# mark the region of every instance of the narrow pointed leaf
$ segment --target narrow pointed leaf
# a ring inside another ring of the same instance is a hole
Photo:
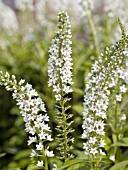
[[[126,138],[123,138],[120,140],[116,142],[111,145],[112,147],[117,146],[121,146],[128,147],[128,137],[124,137]]]
[[[82,159],[76,159],[74,160],[70,160],[66,162],[60,167],[59,166],[58,170],[62,170],[71,166],[75,165],[76,164],[88,162],[88,160]]]
[[[108,170],[128,170],[128,160],[126,161],[120,162],[116,164]]]

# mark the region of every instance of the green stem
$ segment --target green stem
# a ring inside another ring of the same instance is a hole
[[[106,39],[107,37],[107,42],[105,43],[111,44],[111,39],[112,33],[111,35],[112,31],[112,27],[110,26],[112,26],[111,19],[109,17],[107,20],[107,35]]]
[[[45,154],[44,148],[43,147],[42,152],[43,158],[45,166],[45,170],[48,170],[48,162],[47,158]]]
[[[94,21],[92,17],[92,14],[91,14],[89,15],[88,16],[88,21],[90,26],[90,30],[91,29],[94,42],[94,44],[96,52],[96,53],[97,58],[100,54],[99,44],[98,41],[97,34],[95,26]]]
[[[59,80],[61,91],[61,102],[60,103],[62,111],[61,110],[62,114],[62,118],[63,122],[62,128],[63,130],[63,134],[64,140],[63,138],[64,142],[63,144],[64,150],[63,149],[64,152],[64,161],[67,161],[68,157],[68,143],[66,129],[67,125],[66,118],[65,108],[64,104],[64,100],[63,95],[64,97],[63,90],[62,82],[61,78],[59,78]],[[62,41],[60,41],[59,48],[59,53],[58,54],[60,59],[62,56],[61,51],[62,45]],[[62,77],[61,76],[60,71],[59,73],[59,77]]]
[[[99,161],[93,162],[93,159],[92,162],[91,170],[99,170]]]
[[[117,119],[118,115],[118,102],[116,100],[115,107],[115,121],[114,125],[116,137],[117,142],[119,140],[118,133],[118,129],[117,125],[118,121]]]
[[[62,113],[63,125],[64,139],[64,160],[65,162],[68,158],[68,152],[67,154],[68,148],[67,149],[68,144],[67,137],[66,129],[66,125],[67,123],[66,122],[66,118],[65,109],[63,108],[65,108],[63,99],[63,95],[62,97],[61,102]]]

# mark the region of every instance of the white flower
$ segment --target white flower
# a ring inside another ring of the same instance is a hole
[[[83,142],[83,147],[85,155],[87,155],[88,157],[89,153],[89,146],[90,146],[88,142],[84,143]]]
[[[53,92],[59,93],[61,89],[60,88],[59,84],[55,85],[53,85]]]
[[[126,115],[124,113],[121,118],[121,120],[126,120]]]
[[[32,151],[30,157],[33,157],[37,154],[36,151],[32,149]]]
[[[106,145],[105,140],[104,141],[101,137],[100,141],[100,145],[98,146],[103,147]]]
[[[118,95],[116,95],[116,101],[121,101],[122,99],[122,95],[120,94]]]
[[[124,93],[128,90],[127,89],[125,85],[121,85],[123,86],[120,86],[120,92]]]
[[[95,144],[97,141],[96,137],[90,137],[89,142],[90,143]]]
[[[37,166],[43,166],[44,165],[43,161],[37,161]]]
[[[53,169],[51,170],[57,170],[57,164],[55,162],[53,165]]]
[[[53,151],[49,151],[47,147],[47,149],[45,151],[46,156],[51,157],[53,157],[54,156]]]
[[[43,148],[43,147],[42,143],[38,143],[40,144],[36,144],[36,149],[38,150],[42,150]]]
[[[104,119],[106,118],[106,113],[107,112],[103,111],[100,110],[96,112],[96,116],[100,117]]]
[[[112,155],[108,158],[114,162],[115,161],[115,157],[116,156]]]
[[[95,147],[96,148],[91,148],[90,151],[91,154],[96,155],[98,153],[98,149]]]
[[[106,156],[105,152],[102,151],[102,149],[98,150],[100,151],[100,154],[104,156],[105,154]]]
[[[34,137],[29,136],[28,145],[30,145],[32,143],[37,141],[37,137],[36,136]]]
[[[23,79],[21,79],[18,84],[21,86],[21,85],[25,83],[25,80]]]
[[[105,123],[101,120],[97,121],[95,121],[94,126],[95,127],[97,128],[95,129],[100,129],[98,130],[103,129],[104,129]]]

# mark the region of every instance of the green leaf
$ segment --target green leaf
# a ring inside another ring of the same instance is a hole
[[[64,170],[62,169],[67,168],[76,164],[88,162],[88,160],[82,159],[76,159],[74,160],[70,160],[66,162],[60,167],[59,166],[58,170]]]
[[[39,170],[43,169],[43,167],[39,167],[35,165],[31,165],[26,169],[29,170]]]
[[[76,164],[72,166],[71,165],[68,169],[67,167],[67,170],[90,170],[90,167],[86,165],[83,163],[78,163],[80,164]]]
[[[31,165],[26,169],[29,170],[37,170],[37,166],[33,165]]]
[[[83,116],[83,109],[84,111],[83,106],[84,105],[78,104],[75,105],[71,108],[78,113],[82,116]]]
[[[128,170],[128,159],[127,161],[123,161],[116,164],[108,170]]]
[[[126,123],[126,125],[121,131],[120,129],[120,133],[124,133],[124,132],[128,131],[128,127]]]
[[[1,159],[3,157],[7,154],[5,153],[1,153],[0,156]]]
[[[121,146],[128,147],[128,137],[124,137],[126,138],[123,138],[120,140],[116,142],[111,145],[113,147],[117,146]]]
[[[79,88],[73,88],[74,93],[78,94],[82,96],[84,96],[84,91]]]
[[[9,168],[6,170],[22,170],[19,168]]]
[[[27,150],[23,150],[19,152],[18,153],[14,158],[15,160],[19,160],[23,158],[29,157],[31,152],[31,149],[25,149]]]

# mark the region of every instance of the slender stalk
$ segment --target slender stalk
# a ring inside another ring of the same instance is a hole
[[[88,22],[90,26],[90,30],[91,29],[94,42],[95,49],[96,51],[96,53],[97,59],[100,54],[100,50],[98,41],[97,34],[95,26],[94,21],[91,14],[89,15],[88,16]]]
[[[66,118],[64,106],[63,96],[61,101],[62,115],[63,121],[64,127],[63,125],[64,137],[64,160],[65,162],[68,158],[68,156],[67,149],[68,151],[67,146],[68,146],[67,143],[68,143],[67,140],[66,127],[66,123],[67,125],[66,120]]]
[[[45,166],[45,170],[48,170],[48,163],[47,156],[46,158],[44,147],[42,150],[42,153],[44,161]]]
[[[63,142],[64,150],[64,163],[68,158],[68,151],[67,153],[68,149],[67,147],[68,145],[67,137],[66,130],[66,124],[67,124],[66,120],[66,116],[64,102],[63,94],[64,96],[63,91],[62,81],[60,77],[61,77],[60,70],[59,72],[59,81],[61,89],[61,102],[60,103],[62,111],[61,112],[62,114],[63,124],[62,128],[63,126],[63,131],[64,135],[63,133],[64,139],[64,144]],[[59,46],[59,50],[58,54],[59,58],[62,58],[61,50],[62,46],[62,42],[61,40]]]
[[[56,37],[52,40],[52,44],[49,51],[50,53],[49,62],[48,60],[49,66],[48,70],[49,80],[48,85],[53,87],[53,91],[55,95],[55,98],[57,102],[58,110],[57,119],[58,117],[58,125],[56,128],[57,132],[58,130],[57,138],[59,146],[58,149],[60,153],[61,154],[57,157],[63,161],[66,161],[72,157],[72,156],[69,152],[72,147],[73,146],[69,147],[68,143],[73,143],[71,139],[67,137],[69,132],[70,134],[72,131],[71,125],[72,121],[69,124],[66,120],[70,118],[70,115],[66,115],[66,110],[69,108],[64,104],[68,101],[68,97],[64,96],[68,94],[73,91],[72,90],[71,85],[73,84],[72,79],[72,60],[71,56],[72,52],[71,47],[72,42],[71,39],[72,35],[71,34],[71,27],[69,19],[69,17],[66,12],[63,12],[58,14],[58,27],[59,29],[56,33]]]
[[[111,44],[111,39],[112,33],[111,35],[112,29],[112,24],[110,19],[108,17],[107,22],[107,43]]]
[[[117,142],[119,140],[118,133],[118,129],[117,125],[118,121],[117,119],[118,115],[118,102],[116,100],[115,105],[115,120],[114,125],[116,137]]]
[[[93,159],[92,162],[91,170],[99,170],[99,161],[93,162]]]
[[[67,146],[67,140],[66,127],[66,123],[67,125],[66,120],[65,108],[64,103],[63,92],[62,81],[60,77],[59,82],[60,80],[61,94],[61,103],[60,101],[61,109],[63,110],[61,110],[63,122],[63,127],[62,125],[63,129],[64,143],[63,142],[64,150],[64,162],[67,160],[68,156],[67,149],[68,151]],[[62,42],[60,43],[59,54],[59,55],[61,59],[61,54],[60,49],[61,51]],[[60,76],[60,71],[59,73],[59,78]]]

